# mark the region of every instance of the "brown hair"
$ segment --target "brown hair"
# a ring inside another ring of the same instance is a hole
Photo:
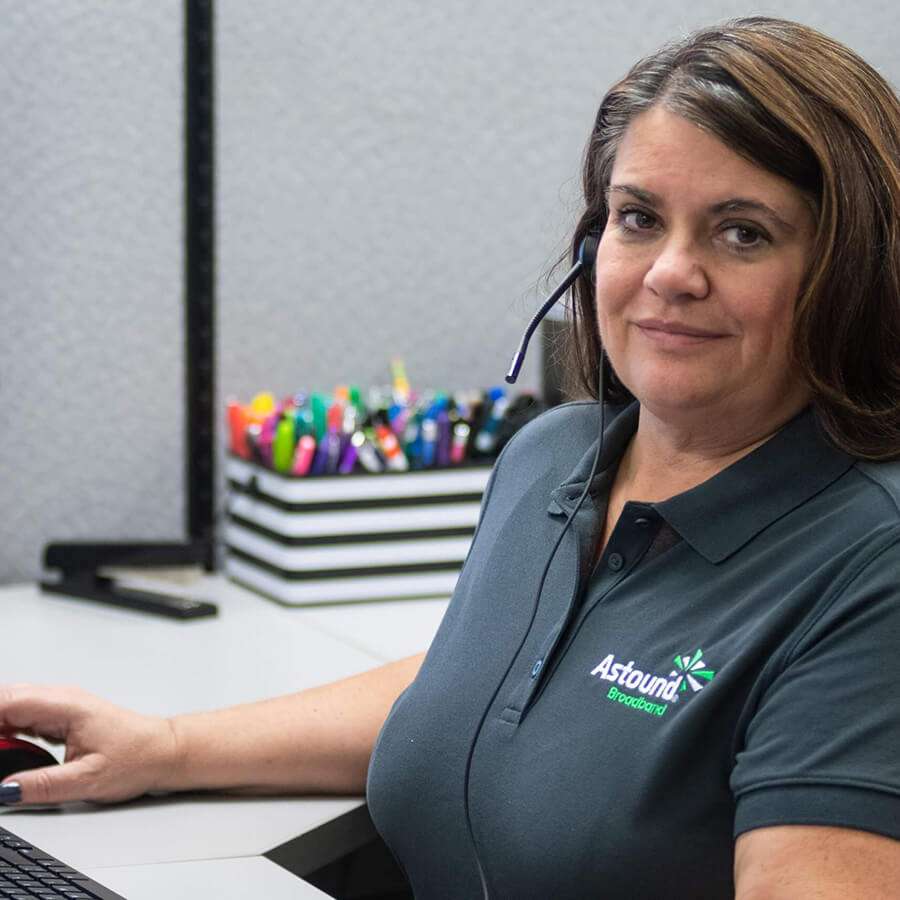
[[[658,103],[702,127],[750,161],[788,180],[811,197],[819,219],[812,261],[796,303],[793,336],[793,358],[809,385],[818,419],[836,446],[855,456],[872,460],[900,459],[900,103],[892,88],[878,73],[848,48],[809,27],[783,20],[753,16],[703,30],[638,62],[603,98],[585,154],[583,181],[586,206],[573,236],[573,257],[585,234],[603,232],[608,215],[606,193],[616,151],[632,118]],[[591,273],[585,273],[573,285],[574,302],[570,310],[577,382],[595,398],[599,360],[605,365],[604,399],[617,404],[633,399],[601,353]]]

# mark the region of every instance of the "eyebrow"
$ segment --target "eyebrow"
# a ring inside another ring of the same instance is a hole
[[[769,218],[788,232],[796,232],[796,227],[788,222],[772,208],[760,201],[742,197],[733,197],[709,206],[709,212],[715,214],[726,212],[739,212],[752,211],[760,213]],[[609,185],[606,191],[607,199],[611,193],[624,193],[652,206],[664,206],[662,198],[651,192],[633,185],[625,184]]]

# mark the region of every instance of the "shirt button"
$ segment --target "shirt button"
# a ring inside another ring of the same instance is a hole
[[[543,659],[537,659],[534,664],[531,671],[531,679],[536,678],[540,671],[542,667],[543,663]]]
[[[640,517],[635,520],[635,524],[639,526],[644,528],[648,527],[651,523],[650,519],[646,517]]]
[[[624,563],[624,559],[620,553],[611,553],[608,559],[607,565],[611,570],[616,572],[622,569]]]

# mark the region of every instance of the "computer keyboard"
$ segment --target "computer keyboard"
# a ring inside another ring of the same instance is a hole
[[[4,828],[0,827],[0,899],[5,900],[126,900],[122,896],[104,887]]]

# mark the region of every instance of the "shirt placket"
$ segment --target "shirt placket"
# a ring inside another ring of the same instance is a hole
[[[627,502],[610,538],[588,581],[585,600],[573,625],[573,632],[596,606],[609,598],[611,594],[635,569],[649,549],[662,523],[661,517],[650,504]]]
[[[563,541],[569,541],[569,553],[574,543],[574,559],[569,594],[561,612],[532,654],[530,664],[525,673],[516,684],[499,717],[509,724],[518,725],[544,680],[543,675],[547,672],[554,657],[561,639],[578,608],[580,598],[587,581],[592,548],[596,539],[598,518],[597,511],[587,497],[585,504],[575,516]],[[555,490],[548,513],[555,516],[569,516],[581,491],[569,488]],[[561,543],[560,551],[564,549]]]
[[[628,503],[623,511],[612,535],[594,570],[581,586],[579,594],[590,589],[591,596],[582,604],[574,604],[551,632],[535,659],[528,681],[520,685],[518,702],[515,707],[508,706],[502,713],[504,720],[518,725],[539,697],[561,659],[568,650],[581,623],[593,609],[613,592],[628,576],[640,562],[651,544],[661,522],[658,514],[647,504]]]

